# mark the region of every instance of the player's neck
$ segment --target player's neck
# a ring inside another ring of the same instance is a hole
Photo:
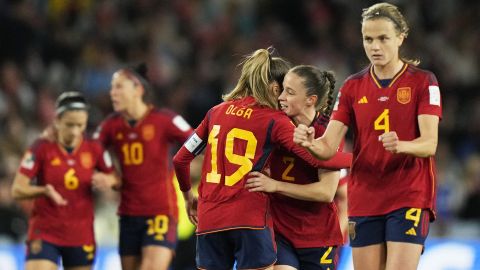
[[[314,110],[305,110],[300,114],[296,116],[292,117],[292,119],[296,126],[300,125],[298,124],[303,124],[307,126],[310,126],[315,118],[316,114],[316,111]]]
[[[404,64],[400,59],[399,59],[392,61],[387,64],[382,66],[378,65],[374,66],[373,70],[375,74],[378,79],[392,79],[402,68]]]
[[[145,115],[148,110],[148,105],[143,102],[139,102],[136,106],[133,106],[133,108],[125,113],[126,118],[129,120],[140,120]]]

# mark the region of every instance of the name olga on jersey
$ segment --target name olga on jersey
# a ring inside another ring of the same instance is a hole
[[[230,105],[225,112],[226,115],[232,115],[245,118],[249,120],[253,111],[251,108],[248,108],[238,107],[234,105]]]

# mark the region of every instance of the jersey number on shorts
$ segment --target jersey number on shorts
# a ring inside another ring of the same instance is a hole
[[[225,156],[230,163],[241,166],[232,174],[225,176],[225,186],[233,186],[243,178],[246,174],[250,172],[253,166],[252,159],[254,159],[257,145],[257,140],[254,134],[250,131],[237,128],[233,128],[226,134]],[[220,131],[221,125],[214,125],[208,137],[208,142],[211,146],[211,172],[207,173],[206,181],[212,183],[219,183],[222,175],[218,173],[217,159],[218,149],[218,139],[217,137]],[[234,153],[234,143],[235,139],[240,139],[246,141],[245,155],[239,155]]]
[[[328,247],[328,248],[323,255],[320,260],[320,264],[330,264],[332,263],[332,259],[328,259],[328,256],[331,254],[333,247]]]
[[[79,180],[77,176],[75,174],[75,170],[72,168],[71,168],[65,173],[64,178],[64,184],[67,190],[74,190],[78,188],[79,184]]]
[[[374,122],[374,129],[377,130],[383,130],[384,132],[385,133],[390,131],[389,118],[389,109],[384,109],[384,110],[377,118]]]
[[[126,143],[122,145],[122,150],[124,158],[124,164],[127,165],[138,165],[142,163],[143,163],[144,157],[144,152],[143,145],[139,142],[134,142],[130,144]]]
[[[163,241],[164,239],[164,234],[167,233],[168,229],[168,216],[164,215],[158,215],[153,218],[147,220],[148,227],[147,234],[150,235],[155,235],[155,240]]]

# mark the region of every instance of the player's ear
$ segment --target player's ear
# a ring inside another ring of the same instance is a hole
[[[278,97],[281,93],[281,88],[278,82],[274,81],[272,82],[271,82],[269,87],[270,87],[275,96]]]
[[[310,106],[315,106],[317,102],[318,98],[318,96],[316,95],[310,95],[312,96],[308,96],[307,99],[307,105]]]

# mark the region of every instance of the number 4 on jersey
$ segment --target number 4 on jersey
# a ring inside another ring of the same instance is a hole
[[[390,131],[389,118],[389,109],[384,109],[384,110],[377,118],[374,122],[374,129],[377,130],[383,130],[383,133],[386,133]]]

